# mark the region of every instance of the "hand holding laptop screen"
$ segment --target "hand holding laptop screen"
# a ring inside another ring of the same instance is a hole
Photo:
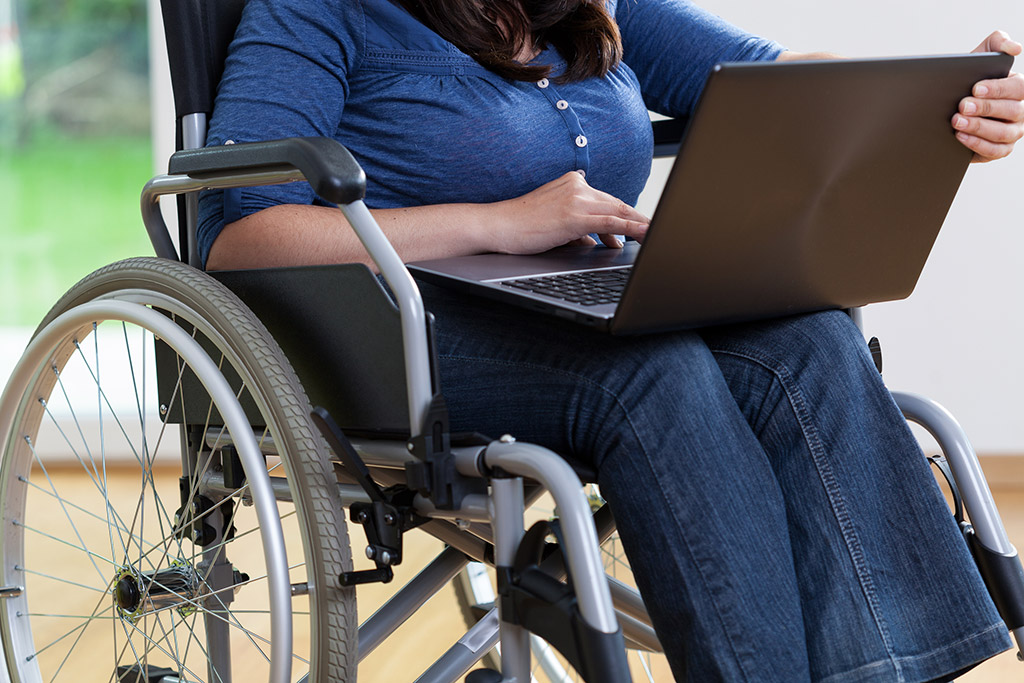
[[[987,162],[1008,156],[1013,150],[1015,143],[1024,137],[1024,75],[1012,72],[1006,78],[980,81],[972,87],[972,92],[961,101],[957,112],[952,118],[951,123],[956,132],[957,139],[975,153],[973,163]],[[1004,31],[994,31],[974,49],[972,53],[999,52],[1018,57],[1024,49],[1021,44],[1013,40]],[[801,53],[786,51],[779,55],[777,61],[817,60],[835,58],[839,56],[828,52]]]
[[[1015,143],[1024,137],[1024,75],[1012,72],[1007,78],[981,81],[974,86],[970,97],[966,97],[961,101],[958,114],[954,116],[952,122],[959,140],[975,153],[974,162],[985,162],[1005,157],[1013,150]],[[1002,31],[996,31],[986,38],[973,52],[1002,52],[1018,57],[1024,48]]]

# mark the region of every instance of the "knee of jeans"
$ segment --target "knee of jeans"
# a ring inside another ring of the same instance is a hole
[[[724,404],[733,400],[714,359],[701,340],[694,338],[681,343],[666,339],[637,344],[637,348],[608,360],[604,366],[580,383],[576,414],[572,427],[574,443],[578,449],[589,453],[598,467],[609,454],[617,451],[634,453],[652,448],[652,442],[679,431],[713,433]]]

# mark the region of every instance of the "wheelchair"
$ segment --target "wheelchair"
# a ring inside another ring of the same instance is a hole
[[[162,5],[171,63],[180,150],[142,192],[143,217],[157,256],[115,263],[88,276],[69,291],[42,321],[0,398],[0,514],[4,527],[0,556],[0,631],[10,681],[31,681],[83,677],[147,683],[187,681],[355,681],[358,665],[438,592],[454,581],[468,631],[414,680],[425,683],[486,682],[657,680],[647,655],[661,650],[642,600],[621,568],[612,515],[596,491],[581,488],[593,475],[543,448],[504,435],[451,434],[432,352],[431,321],[414,282],[362,202],[366,177],[345,149],[330,139],[297,139],[203,148],[207,113],[244,0],[165,0]],[[194,231],[198,190],[301,181],[341,209],[381,271],[394,299],[366,267],[353,265],[205,273],[197,268]],[[944,455],[934,457],[955,492],[955,515],[1007,627],[1024,647],[1024,568],[1010,543],[970,443],[953,417],[932,401],[910,394],[894,395],[905,416],[932,434]],[[444,549],[370,617],[356,622],[357,587],[391,580],[403,557],[403,537],[415,528],[442,541]],[[672,121],[655,123],[656,155],[672,155],[684,124]],[[160,216],[158,198],[178,195],[180,254]],[[349,532],[365,534],[367,563],[357,570],[350,548]],[[527,507],[557,507],[557,522],[546,512],[526,531]]]

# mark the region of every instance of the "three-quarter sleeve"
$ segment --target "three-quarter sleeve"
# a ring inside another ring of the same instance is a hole
[[[711,68],[718,62],[773,60],[784,50],[779,44],[743,31],[710,12],[686,0],[618,0],[615,10],[615,17],[621,31],[624,51],[623,61],[636,73],[647,108],[665,115],[676,117],[687,116],[693,109]]]
[[[250,0],[246,6],[226,63],[207,137],[207,145],[248,142],[303,136],[335,136],[348,94],[347,75],[353,71],[362,52],[363,23],[360,3],[349,0]],[[311,204],[316,200],[308,183],[290,183],[279,185],[201,193],[197,239],[201,258],[205,261],[211,245],[224,226],[257,211],[277,204]]]

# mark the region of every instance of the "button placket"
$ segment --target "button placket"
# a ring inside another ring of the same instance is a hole
[[[537,86],[562,117],[570,135],[570,139],[573,146],[575,159],[575,170],[585,177],[589,169],[589,142],[577,115],[572,109],[568,100],[561,96],[549,80],[545,78],[537,82]]]

